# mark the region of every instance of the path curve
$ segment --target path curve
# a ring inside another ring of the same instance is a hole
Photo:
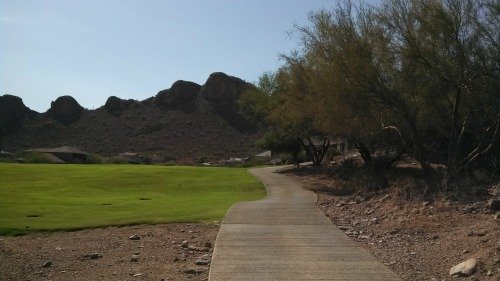
[[[315,207],[316,195],[312,192],[301,187],[286,176],[275,172],[276,167],[252,169],[248,171],[265,184],[268,194],[264,200],[237,203],[229,209],[222,223],[216,241],[209,276],[209,281],[241,280],[349,280],[357,281],[368,280],[401,280],[396,275],[367,252],[358,246],[340,230],[324,215]]]

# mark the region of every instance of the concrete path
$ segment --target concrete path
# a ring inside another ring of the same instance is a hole
[[[353,242],[315,207],[316,196],[313,192],[303,189],[286,176],[274,172],[276,168],[260,168],[249,171],[266,185],[268,194],[265,200],[238,203],[229,209],[222,223],[216,241],[209,276],[209,281],[219,281],[234,280],[238,281],[253,280],[351,280],[355,281],[370,280],[400,280],[397,276],[368,253]]]

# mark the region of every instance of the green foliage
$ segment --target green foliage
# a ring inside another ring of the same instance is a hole
[[[0,163],[16,163],[16,160],[14,158],[10,157],[0,157]]]
[[[49,164],[53,163],[47,155],[43,153],[37,152],[25,152],[21,153],[22,162],[27,163],[40,163]]]
[[[128,164],[127,160],[123,157],[119,156],[110,156],[112,157],[105,158],[104,164]]]
[[[4,130],[1,120],[0,123],[0,152],[2,149],[2,142],[4,134]]]
[[[88,154],[85,159],[84,162],[86,164],[101,164],[105,163],[105,159],[102,157],[96,154]]]
[[[296,153],[300,152],[302,148],[301,145],[301,141],[298,137],[288,133],[284,132],[272,131],[274,132],[269,132],[264,135],[258,142],[259,146],[264,149],[269,149],[276,152],[283,152]]]
[[[262,138],[258,140],[257,144],[264,149],[268,149],[274,152],[281,152],[290,153],[293,157],[296,162],[299,160],[298,156],[302,149],[302,142],[299,136],[295,135],[293,131],[289,130],[280,130],[278,131],[271,131],[266,133]]]
[[[238,102],[241,113],[252,123],[258,125],[265,125],[268,113],[273,109],[273,104],[277,94],[277,84],[275,74],[268,72],[261,75],[255,87],[251,87],[242,93]]]
[[[266,97],[263,102],[253,101],[254,113],[266,112],[265,118],[273,131],[291,128],[302,137],[321,134],[349,139],[360,151],[366,164],[373,166],[376,173],[382,173],[405,153],[411,153],[422,166],[428,186],[434,187],[443,181],[445,187],[460,175],[463,170],[487,159],[487,155],[498,154],[498,134],[500,122],[500,78],[500,22],[498,3],[493,0],[477,1],[471,0],[425,1],[393,0],[372,6],[352,1],[342,1],[331,10],[310,13],[310,25],[295,29],[300,41],[300,51],[283,57],[285,64],[275,73],[262,75],[262,81],[272,81],[272,87],[265,87],[265,83],[258,83],[255,91]],[[438,179],[430,161],[443,163],[446,167],[445,179]],[[272,89],[272,95],[266,95],[268,88]],[[270,139],[282,138],[271,134]]]
[[[265,188],[244,169],[233,168],[195,167],[172,167],[145,165],[78,165],[0,164],[0,229],[0,234],[11,234],[48,230],[65,230],[106,226],[145,223],[188,222],[209,222],[222,219],[228,208],[236,202],[264,198]],[[152,200],[139,200],[146,197]]]

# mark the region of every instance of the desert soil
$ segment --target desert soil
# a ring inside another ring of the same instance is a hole
[[[0,237],[0,280],[145,280],[207,280],[213,247],[218,230],[217,224],[185,223],[146,225],[92,229],[70,232],[44,233],[38,233],[17,237]],[[138,235],[138,240],[130,240],[133,235]],[[196,263],[209,263],[205,265],[197,265]]]
[[[459,280],[500,280],[500,220],[485,208],[486,201],[461,202],[439,199],[429,202],[418,200],[404,201],[394,188],[378,192],[360,192],[349,195],[342,195],[344,182],[331,173],[316,172],[306,168],[299,171],[288,171],[287,174],[307,188],[316,192],[318,196],[317,205],[334,223],[356,242],[385,264],[405,280],[457,280],[449,277],[449,271],[452,266],[471,258],[478,258],[479,264],[474,276],[457,278]],[[85,230],[72,232],[40,233],[17,237],[0,237],[0,280],[207,280],[210,265],[196,265],[196,261],[209,262],[219,226],[212,224],[183,224],[144,225]],[[135,233],[139,236],[140,240],[129,240]],[[49,260],[53,265],[44,267]],[[98,254],[96,259],[91,258],[94,253]],[[134,254],[138,261],[132,261]],[[187,241],[183,248],[182,241]]]
[[[306,168],[299,172],[292,170],[286,173],[305,187],[315,191],[318,196],[317,205],[334,223],[356,242],[385,264],[405,280],[500,280],[500,220],[492,212],[487,210],[485,201],[477,201],[472,203],[454,202],[442,199],[438,199],[433,202],[425,202],[420,200],[406,201],[402,200],[395,189],[391,189],[376,193],[362,192],[342,196],[343,182],[335,177],[332,173],[315,172]],[[452,278],[448,275],[451,267],[471,258],[478,258],[479,265],[474,275],[468,277]]]

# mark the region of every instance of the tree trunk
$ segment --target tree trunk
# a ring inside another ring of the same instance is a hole
[[[305,144],[302,140],[302,144],[307,154],[311,156],[311,159],[313,163],[313,166],[321,166],[324,157],[328,151],[330,144],[330,140],[326,138],[325,138],[321,147],[318,151],[313,142],[310,138],[311,137],[306,137],[308,144]]]
[[[372,164],[373,160],[371,156],[371,153],[366,145],[361,141],[357,140],[353,140],[354,145],[359,152],[364,162],[367,166]]]
[[[419,163],[422,169],[423,177],[427,187],[424,193],[426,195],[436,190],[439,186],[436,180],[436,174],[434,169],[428,161],[425,148],[422,140],[419,135],[415,131],[414,142],[414,152],[416,159]]]
[[[374,174],[374,179],[373,186],[374,184],[374,189],[377,190],[385,189],[389,187],[389,178],[388,178],[386,165],[382,162],[384,161],[374,161],[372,165],[371,164],[372,171]]]
[[[450,134],[449,138],[448,149],[448,156],[446,168],[446,174],[443,180],[442,185],[445,191],[454,179],[456,175],[457,161],[459,152],[458,133],[458,128],[459,108],[461,97],[461,89],[457,89],[455,96],[455,100],[451,120]]]
[[[299,154],[300,153],[295,152],[292,156],[297,166],[297,169],[301,168],[300,167]]]

